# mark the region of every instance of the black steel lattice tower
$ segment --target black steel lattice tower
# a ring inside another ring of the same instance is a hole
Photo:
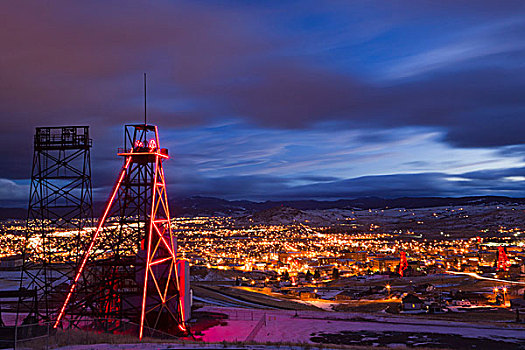
[[[60,290],[73,274],[80,255],[84,237],[89,235],[82,234],[83,229],[93,224],[92,185],[91,178],[90,149],[92,145],[88,126],[66,126],[62,127],[37,127],[34,139],[34,151],[23,263],[20,286],[21,287],[17,313],[17,321],[25,319],[25,322],[39,322],[51,320],[63,294]]]

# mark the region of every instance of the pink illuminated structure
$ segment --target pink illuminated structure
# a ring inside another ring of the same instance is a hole
[[[404,269],[405,271],[408,267],[408,265],[406,257],[406,253],[403,251],[402,253],[401,251],[400,263],[399,267],[399,271],[398,271],[401,277],[405,276],[404,275]]]
[[[504,247],[499,245],[498,249],[497,258],[498,258],[497,263],[497,270],[502,271],[508,271],[509,269],[509,261]]]
[[[75,325],[80,320],[93,319],[106,330],[118,331],[124,319],[139,323],[138,335],[140,339],[156,330],[186,332],[184,300],[180,300],[184,293],[181,289],[187,282],[179,280],[176,238],[172,231],[164,171],[162,164],[164,160],[169,158],[167,149],[159,148],[158,129],[153,124],[125,125],[125,147],[118,155],[125,157],[125,161],[97,227],[93,232],[84,252],[55,321],[54,327]]]

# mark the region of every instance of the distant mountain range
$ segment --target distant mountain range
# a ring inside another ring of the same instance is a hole
[[[525,204],[525,198],[514,198],[499,196],[485,196],[452,198],[434,197],[408,197],[389,199],[374,197],[369,197],[353,199],[343,199],[332,201],[306,200],[278,201],[271,201],[259,202],[244,200],[237,200],[231,201],[218,198],[197,196],[183,199],[174,198],[170,199],[170,204],[172,215],[179,216],[187,215],[189,216],[230,215],[234,214],[243,215],[277,207],[288,207],[303,210],[348,209],[364,210],[369,209],[404,208],[408,209],[445,206],[484,205],[500,204],[505,205],[514,205]],[[0,219],[12,218],[17,219],[24,219],[28,213],[26,208],[0,208]],[[105,203],[95,203],[95,211],[97,215],[102,212]]]

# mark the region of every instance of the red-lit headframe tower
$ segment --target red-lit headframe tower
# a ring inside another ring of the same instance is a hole
[[[124,148],[119,150],[119,155],[124,157],[124,164],[101,217],[84,251],[73,278],[64,294],[62,306],[57,310],[55,326],[72,327],[95,321],[97,325],[107,331],[118,330],[122,325],[122,320],[128,320],[139,324],[138,334],[141,338],[151,330],[160,330],[168,332],[185,332],[185,304],[182,299],[185,293],[185,286],[181,286],[179,275],[187,272],[186,262],[178,262],[176,254],[177,246],[175,237],[171,229],[169,209],[163,165],[163,161],[168,158],[168,150],[160,147],[157,127],[152,124],[125,125]]]

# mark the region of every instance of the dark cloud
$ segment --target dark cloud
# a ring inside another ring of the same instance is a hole
[[[290,188],[285,190],[286,195],[296,198],[305,198],[309,197],[318,198],[353,198],[367,196],[375,196],[383,198],[393,198],[409,196],[433,196],[437,194],[441,196],[453,196],[457,194],[444,179],[444,175],[435,173],[427,173],[423,174],[407,174],[375,176],[368,176],[338,181],[325,184],[316,184]]]
[[[413,168],[421,168],[428,167],[430,164],[430,162],[422,161],[410,161],[402,164],[405,165],[409,166]]]
[[[394,128],[404,126],[425,126],[434,127],[445,132],[445,140],[458,147],[491,147],[520,144],[524,140],[521,132],[525,127],[523,113],[525,106],[521,95],[525,88],[525,80],[515,74],[525,75],[525,70],[508,71],[503,69],[479,70],[467,70],[463,72],[447,73],[421,81],[401,83],[390,86],[376,86],[332,72],[281,62],[279,67],[267,67],[262,71],[255,69],[248,74],[257,78],[253,84],[233,86],[228,90],[217,90],[209,95],[220,96],[223,101],[233,100],[231,107],[236,115],[245,116],[260,124],[288,128],[302,128],[330,119],[346,122],[348,128]],[[376,138],[391,139],[396,136],[380,129],[369,136]]]
[[[25,206],[27,202],[29,195],[29,186],[25,185],[18,184],[10,180],[6,179],[0,178],[0,206],[21,207]]]
[[[439,126],[449,130],[448,140],[462,146],[493,146],[521,143],[514,130],[522,126],[521,112],[512,112],[524,107],[520,92],[525,86],[523,68],[502,69],[489,64],[500,56],[517,55],[513,61],[522,61],[525,53],[522,46],[512,47],[515,36],[522,36],[524,27],[520,22],[505,29],[515,33],[507,39],[511,48],[480,57],[488,61],[487,66],[472,70],[466,65],[412,82],[397,82],[387,85],[379,85],[316,64],[300,55],[284,57],[274,54],[287,45],[295,45],[299,38],[293,42],[270,35],[258,36],[264,28],[260,20],[252,24],[254,14],[250,7],[216,6],[205,7],[182,2],[160,2],[153,6],[143,1],[127,2],[125,7],[119,1],[79,3],[59,2],[21,2],[3,4],[2,21],[7,29],[0,36],[3,45],[1,90],[2,116],[13,116],[5,127],[19,131],[30,122],[38,120],[52,125],[70,119],[115,125],[140,116],[140,71],[150,69],[158,101],[166,100],[172,112],[157,115],[157,120],[170,124],[200,121],[215,114],[232,115],[250,118],[259,123],[279,127],[304,127],[328,118],[345,120],[358,126],[421,125]],[[411,9],[424,18],[441,7],[461,11],[462,5],[449,3],[431,7],[431,2]],[[176,95],[196,103],[196,107],[176,108]],[[496,119],[503,120],[501,133],[491,133]],[[488,4],[473,6],[485,10],[492,7]],[[396,6],[404,9],[415,7],[405,4]],[[503,14],[512,15],[509,5]]]
[[[305,199],[309,198],[328,199],[353,198],[369,196],[375,196],[383,198],[446,196],[454,197],[484,195],[489,195],[497,192],[501,194],[513,197],[525,197],[525,191],[521,181],[516,181],[506,178],[514,176],[525,176],[525,168],[517,168],[506,171],[488,171],[476,173],[467,173],[453,176],[441,173],[401,174],[393,175],[367,176],[349,179],[330,181],[319,181],[313,184],[298,186],[291,184],[289,180],[277,177],[263,176],[230,177],[206,179],[200,183],[195,183],[195,188],[180,187],[174,186],[171,193],[177,196],[186,196],[197,193],[206,196],[218,196],[230,199],[255,199],[259,200],[280,199]]]
[[[512,145],[514,146],[510,146],[499,148],[498,152],[504,157],[511,156],[522,157],[523,160],[525,160],[525,145]]]
[[[251,198],[256,199],[269,198],[277,194],[287,187],[290,180],[272,176],[251,175],[253,176],[239,176],[217,177],[206,178],[197,176],[191,183],[183,183],[171,184],[170,189],[170,196],[179,197],[183,197],[195,195],[206,196],[214,196],[224,198],[237,199],[241,198],[244,199]]]
[[[335,199],[374,196],[385,198],[414,197],[430,197],[434,196],[451,197],[492,195],[496,193],[512,197],[525,197],[525,190],[523,186],[523,178],[525,178],[525,168],[512,168],[504,170],[489,170],[452,175],[441,173],[426,173],[367,176],[349,179],[340,179],[325,177],[304,177],[303,180],[313,181],[312,184],[298,186],[294,184],[295,180],[274,176],[264,176],[260,175],[244,176],[207,177],[193,173],[192,182],[177,181],[177,177],[170,177],[169,192],[170,198],[177,199],[197,195],[219,197],[227,199],[274,200],[291,199]],[[27,197],[28,186],[16,184],[9,180],[0,179],[0,206],[23,206]],[[99,201],[103,201],[110,191],[112,184],[108,182],[106,186],[94,188],[94,195]]]
[[[235,15],[226,13],[220,14],[211,9],[203,9],[183,3],[159,2],[153,5],[146,1],[125,2],[113,1],[96,1],[88,3],[22,1],[0,4],[0,21],[4,29],[0,32],[2,51],[0,58],[0,114],[3,123],[0,141],[0,155],[5,163],[0,169],[0,176],[13,178],[28,177],[30,161],[22,162],[31,158],[31,141],[35,126],[70,125],[90,124],[99,144],[106,144],[122,133],[107,128],[125,123],[142,120],[142,71],[150,73],[150,93],[156,103],[150,103],[150,117],[157,122],[174,127],[201,124],[209,112],[191,107],[191,96],[185,100],[176,84],[197,84],[202,80],[208,79],[233,57],[245,51],[256,52],[257,40],[244,40],[237,34],[238,22]],[[199,101],[200,108],[206,106],[206,101]],[[176,82],[171,78],[176,73]]]
[[[331,182],[335,181],[340,180],[339,178],[330,176],[302,176],[304,177],[299,177],[298,180],[308,181],[313,182]]]
[[[467,179],[476,180],[499,181],[503,180],[508,177],[525,177],[525,168],[521,167],[515,168],[501,169],[477,171],[465,173],[460,176]]]

